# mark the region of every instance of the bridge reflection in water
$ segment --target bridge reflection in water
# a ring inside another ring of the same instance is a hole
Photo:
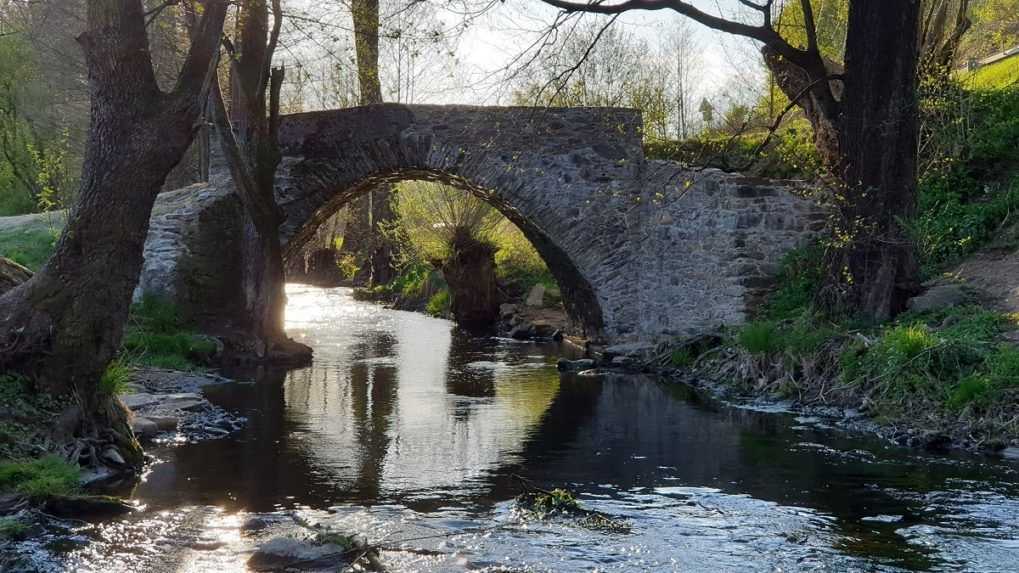
[[[378,510],[486,519],[505,510],[501,503],[520,493],[516,474],[579,491],[588,502],[623,512],[643,533],[634,541],[667,556],[677,543],[701,543],[688,557],[715,560],[724,549],[733,563],[746,563],[747,556],[766,549],[781,563],[807,557],[831,564],[847,558],[919,569],[987,554],[991,568],[1014,557],[1012,548],[997,541],[1019,535],[1016,525],[986,512],[989,495],[997,506],[1019,512],[1019,490],[1013,469],[962,459],[921,457],[880,443],[802,426],[793,417],[733,409],[702,398],[682,386],[658,384],[637,376],[560,377],[553,367],[559,348],[459,336],[448,322],[353,301],[348,290],[290,287],[289,331],[317,349],[314,366],[294,372],[258,372],[257,384],[225,386],[211,398],[250,417],[247,427],[237,436],[155,452],[170,463],[158,464],[134,496],[151,509],[204,505],[257,512],[281,509],[380,506]],[[518,538],[491,539],[495,552],[514,553]],[[988,535],[972,535],[967,524],[980,522]],[[809,542],[790,541],[790,531],[801,532]],[[895,522],[872,521],[873,516],[894,516]],[[749,545],[729,539],[736,531]]]

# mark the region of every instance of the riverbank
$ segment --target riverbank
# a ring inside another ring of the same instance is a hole
[[[839,427],[874,434],[900,445],[942,452],[956,448],[1012,457],[1019,456],[1019,327],[1018,315],[979,289],[956,283],[936,284],[911,303],[912,309],[888,324],[871,326],[833,322],[808,313],[785,319],[766,315],[741,327],[720,330],[716,334],[660,346],[643,364],[668,378],[707,391],[727,401],[747,407],[789,410]]]
[[[64,405],[32,399],[16,379],[5,377],[0,382],[4,419],[0,428],[0,555],[0,571],[35,571],[31,558],[32,548],[21,543],[32,539],[51,538],[60,543],[76,543],[73,524],[123,517],[140,509],[119,496],[128,497],[141,478],[135,472],[121,470],[125,463],[117,451],[67,453],[59,450],[59,441],[53,437],[53,419],[59,419]],[[174,447],[227,437],[244,426],[245,418],[211,403],[204,395],[205,389],[238,383],[211,373],[175,371],[149,368],[130,369],[117,401],[125,408],[132,431],[145,447]],[[156,460],[147,454],[145,465],[150,467]],[[9,544],[19,550],[8,553],[3,548]]]

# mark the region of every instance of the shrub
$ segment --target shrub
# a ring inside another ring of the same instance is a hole
[[[435,293],[429,300],[426,307],[426,313],[432,316],[439,317],[444,317],[448,315],[450,311],[450,294],[448,289],[442,289]]]
[[[752,354],[771,354],[781,349],[781,343],[778,328],[776,323],[771,321],[753,321],[743,326],[737,333],[737,343],[746,350]]]
[[[815,295],[821,283],[823,275],[822,264],[823,250],[820,244],[813,244],[808,246],[790,251],[783,258],[775,290],[770,294],[761,311],[762,316],[772,320],[794,319],[801,317],[810,310]]]
[[[0,463],[0,491],[16,492],[34,499],[42,499],[54,496],[70,495],[77,492],[80,486],[80,468],[55,455],[53,455],[29,461]]]
[[[812,139],[812,131],[807,120],[799,119],[788,123],[774,133],[765,147],[758,154],[758,149],[767,136],[767,132],[758,130],[733,136],[708,133],[686,140],[656,140],[644,142],[645,155],[650,159],[672,160],[691,165],[715,167],[728,171],[746,171],[754,175],[782,179],[799,178],[812,179],[820,173],[820,162]]]

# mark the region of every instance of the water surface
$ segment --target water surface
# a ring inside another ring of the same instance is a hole
[[[554,369],[561,347],[459,335],[449,322],[354,301],[349,290],[290,286],[288,332],[316,349],[314,365],[292,372],[257,372],[256,383],[223,387],[210,396],[216,403],[249,417],[246,429],[225,439],[154,450],[159,461],[132,495],[146,510],[126,520],[78,528],[79,540],[59,566],[82,571],[243,571],[254,541],[240,527],[254,515],[286,522],[290,513],[391,546],[430,551],[387,551],[383,557],[395,571],[1019,571],[1019,473],[1012,463],[976,457],[926,455],[821,427],[812,420],[727,407],[679,385],[663,384],[641,376],[563,377]],[[516,511],[513,499],[521,490],[519,475],[545,487],[569,487],[586,506],[629,522],[629,534],[592,531],[568,520],[534,521]]]

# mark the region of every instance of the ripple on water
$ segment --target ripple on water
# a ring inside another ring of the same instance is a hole
[[[224,439],[166,449],[133,495],[147,510],[127,518],[93,525],[71,523],[8,549],[31,557],[39,570],[104,572],[241,571],[257,545],[277,535],[308,535],[291,516],[385,545],[384,560],[395,572],[533,571],[576,572],[936,571],[1019,572],[1019,480],[1014,466],[984,459],[923,455],[821,428],[819,419],[785,414],[781,405],[762,404],[759,411],[728,407],[686,389],[632,376],[559,377],[554,346],[461,336],[445,321],[352,301],[349,289],[289,288],[288,331],[316,347],[315,364],[292,372],[262,372],[257,384],[237,385],[209,399],[249,419],[246,428]],[[583,506],[629,524],[629,533],[593,529],[566,518],[538,520],[517,509],[513,499],[520,491],[519,473],[545,488],[573,488]]]

